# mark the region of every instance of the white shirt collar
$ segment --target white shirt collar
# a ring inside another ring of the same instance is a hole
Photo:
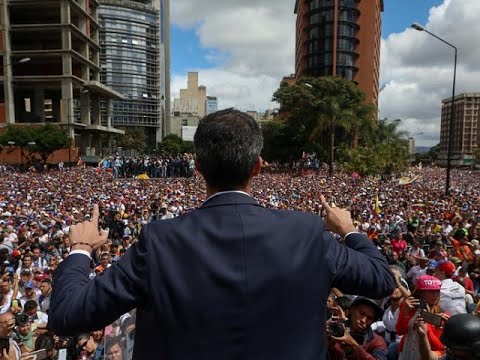
[[[206,199],[205,202],[217,196],[230,193],[237,193],[249,196],[250,198],[251,196],[251,195],[243,191],[233,190],[229,191],[223,191],[215,193]]]

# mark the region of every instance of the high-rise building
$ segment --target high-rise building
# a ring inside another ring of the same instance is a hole
[[[207,96],[206,103],[206,115],[210,114],[214,112],[218,111],[218,101],[217,97],[209,96]]]
[[[187,89],[180,89],[180,97],[175,99],[174,100],[174,112],[186,113],[190,113],[197,116],[201,118],[206,115],[206,110],[207,90],[205,86],[199,86],[198,76],[198,72],[189,72],[188,75]]]
[[[305,76],[338,76],[355,81],[366,96],[367,102],[378,104],[381,30],[381,14],[384,8],[383,0],[296,0],[294,13],[297,14],[296,27],[295,79]]]
[[[480,145],[480,134],[478,130],[480,126],[480,93],[465,93],[455,96],[455,101],[453,121],[453,133],[451,153],[451,164],[455,166],[463,166],[472,164],[474,153]],[[452,98],[442,99],[440,146],[440,164],[445,165],[447,160],[447,155],[448,151],[450,127],[452,116],[451,112]]]
[[[101,29],[100,29],[102,81],[123,95],[125,99],[111,102],[109,109],[106,105],[102,107],[102,121],[106,122],[107,114],[111,114],[112,122],[115,126],[143,128],[147,138],[147,148],[155,148],[165,134],[170,101],[169,88],[169,4],[168,0],[100,0],[101,5],[99,14]]]
[[[109,104],[112,100],[124,98],[121,94],[101,83],[99,55],[100,51],[99,37],[98,4],[97,0],[2,0],[0,4],[0,64],[2,85],[0,96],[0,127],[17,124],[30,125],[49,122],[55,124],[67,130],[73,146],[78,147],[82,155],[99,155],[103,146],[101,134],[121,134],[124,132],[113,128],[109,116],[102,122],[100,118],[100,101]]]

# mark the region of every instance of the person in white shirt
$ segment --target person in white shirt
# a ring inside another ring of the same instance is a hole
[[[428,258],[424,256],[425,257],[417,258],[418,263],[419,264],[414,266],[408,271],[407,276],[411,281],[412,284],[415,284],[417,279],[421,276],[426,275],[427,268],[428,266],[429,260]]]
[[[464,287],[451,279],[454,274],[456,269],[454,264],[448,260],[438,265],[435,271],[435,276],[441,280],[442,284],[440,292],[440,301],[439,303],[442,310],[452,316],[458,314],[467,314],[465,297],[466,293]]]

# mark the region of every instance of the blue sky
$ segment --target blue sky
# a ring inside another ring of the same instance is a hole
[[[172,74],[180,75],[192,70],[214,68],[220,65],[222,61],[216,57],[208,56],[217,52],[216,49],[211,49],[203,48],[197,35],[195,25],[189,28],[177,26],[176,24],[172,24],[171,29],[171,68]],[[384,0],[385,8],[383,15],[383,30],[382,37],[387,38],[389,34],[401,32],[412,23],[416,21],[425,24],[428,18],[430,8],[441,4],[444,0]],[[221,56],[220,59],[226,60],[229,57]],[[294,31],[294,25],[292,22],[292,31]]]

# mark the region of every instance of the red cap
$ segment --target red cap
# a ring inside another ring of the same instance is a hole
[[[15,249],[14,251],[13,249],[12,255],[13,257],[17,257],[21,256],[21,252],[19,250]]]
[[[436,291],[441,289],[441,285],[442,285],[441,281],[437,278],[433,276],[425,275],[423,275],[418,278],[415,285],[416,290],[425,290]]]
[[[454,264],[453,263],[449,261],[445,261],[445,262],[440,263],[437,268],[442,271],[448,276],[449,276],[455,273],[456,268]]]

